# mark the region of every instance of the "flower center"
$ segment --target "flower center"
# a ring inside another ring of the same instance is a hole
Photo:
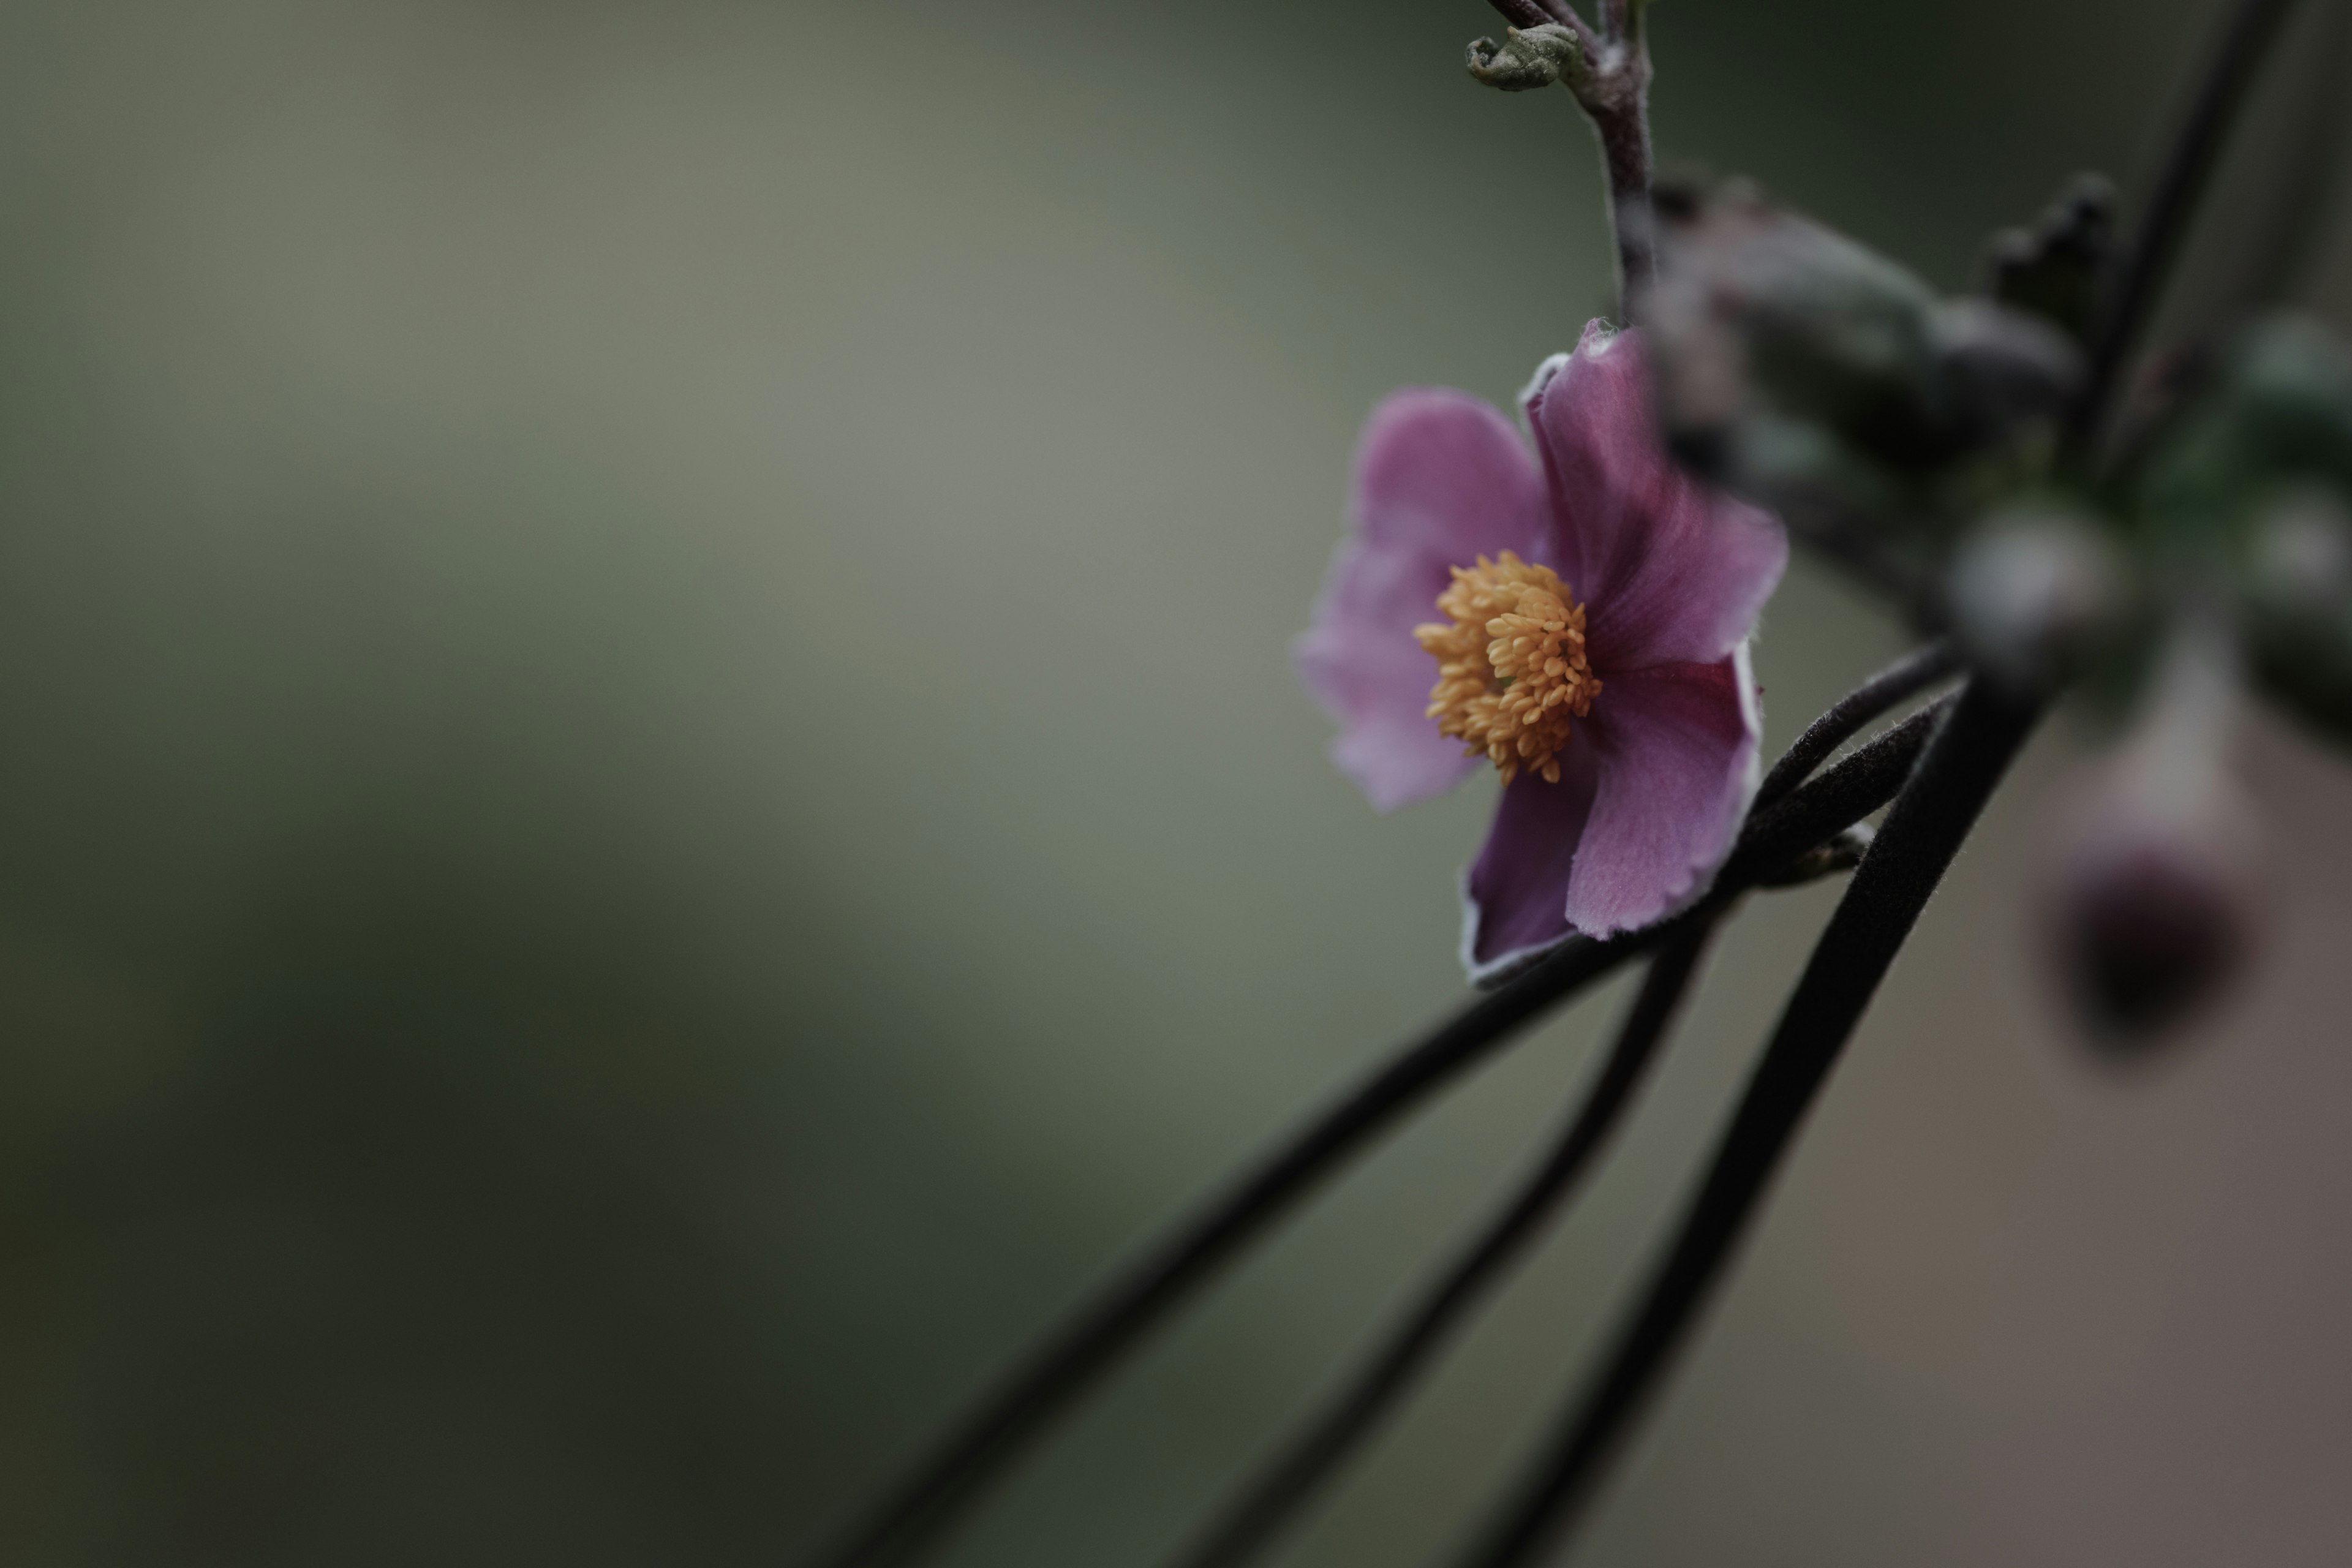
[[[1440,672],[1427,711],[1444,735],[1465,740],[1470,755],[1488,755],[1508,784],[1523,767],[1554,784],[1561,778],[1557,755],[1568,742],[1572,720],[1584,717],[1602,687],[1591,671],[1584,649],[1585,612],[1552,569],[1523,563],[1507,550],[1496,562],[1480,555],[1475,566],[1452,568],[1453,582],[1435,602],[1447,622],[1416,626],[1414,638],[1439,661]]]

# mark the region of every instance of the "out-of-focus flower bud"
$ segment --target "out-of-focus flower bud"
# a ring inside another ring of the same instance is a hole
[[[1662,409],[1670,432],[1696,432],[1731,424],[1754,410],[1776,412],[1846,429],[1905,415],[1930,363],[1927,321],[1934,296],[1905,269],[1833,232],[1769,205],[1753,187],[1736,184],[1706,194],[1672,193],[1660,207],[1663,260],[1658,281],[1637,310],[1656,347]]]
[[[1905,498],[1891,474],[1860,458],[1822,426],[1767,415],[1753,416],[1699,438],[1689,437],[1672,448],[1678,460],[1701,476],[1755,494],[1779,509],[1797,508],[1837,516],[1880,515],[1898,510]]]
[[[2087,342],[2103,301],[2115,247],[2116,194],[2113,184],[2099,174],[2078,174],[2032,227],[2007,230],[1995,237],[1989,254],[1991,296],[2002,304],[2050,321],[2079,342]]]
[[[2265,690],[2326,737],[2352,745],[2352,511],[2330,490],[2305,488],[2286,491],[2261,514],[2248,533],[2241,611],[2256,673]]]
[[[2143,485],[2143,506],[2158,542],[2168,548],[2203,549],[2213,542],[2235,538],[2270,509],[2284,489],[2314,484],[2352,496],[2352,354],[2319,324],[2280,316],[2259,322],[2242,331],[2219,358],[2210,384],[2148,465]]]
[[[1937,384],[1938,420],[1956,440],[1969,447],[1990,444],[2023,426],[2040,422],[2053,427],[2081,387],[2085,369],[2078,348],[2061,330],[2041,319],[1980,300],[1960,300],[1939,304],[1929,321]]]
[[[2309,319],[2280,315],[2249,327],[2235,346],[2226,374],[2249,439],[2276,469],[2336,482],[2340,488],[2352,484],[2352,355],[2332,332]]]
[[[1469,45],[1467,61],[1470,73],[1479,82],[1508,92],[1538,89],[1566,79],[1573,85],[1585,69],[1583,52],[1578,36],[1560,24],[1546,24],[1528,29],[1510,28],[1501,45],[1483,37]]]
[[[1959,547],[1948,581],[1948,606],[1956,636],[1979,668],[2021,692],[2048,691],[2084,670],[2129,622],[2135,588],[2130,566],[2105,528],[2080,513],[2053,503],[2005,510],[1981,523]]]
[[[1635,308],[1656,349],[1661,421],[1679,450],[1737,450],[1736,428],[1748,419],[1770,417],[1818,425],[1860,458],[1905,474],[1931,471],[2009,436],[2017,423],[2051,418],[2080,378],[2079,355],[2062,332],[2041,321],[1986,301],[1938,302],[1926,284],[1906,269],[1832,231],[1770,205],[1751,187],[1733,184],[1712,192],[1667,191],[1659,203],[1661,263],[1657,280]]]
[[[2044,918],[2061,988],[2094,1044],[2119,1053],[2145,1047],[2216,999],[2250,952],[2259,925],[2258,828],[2231,771],[2231,735],[2238,693],[2227,642],[2218,632],[2200,627],[2179,638],[2152,685],[2147,708],[2121,749],[2097,763],[2063,808],[2060,848],[2045,861]]]
[[[2352,609],[2352,512],[2335,493],[2308,486],[2286,491],[2263,512],[2248,537],[2247,587],[2250,603],[2260,612],[2301,616],[2335,616]]]

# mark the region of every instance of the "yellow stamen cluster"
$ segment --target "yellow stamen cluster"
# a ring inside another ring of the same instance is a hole
[[[1554,784],[1561,778],[1558,754],[1569,739],[1572,720],[1585,717],[1602,686],[1592,675],[1584,649],[1585,612],[1552,569],[1524,563],[1507,550],[1496,562],[1480,555],[1475,566],[1452,568],[1453,581],[1435,604],[1449,621],[1415,627],[1416,641],[1440,662],[1440,675],[1426,712],[1440,721],[1441,733],[1465,741],[1470,755],[1488,755],[1508,784],[1523,767]]]

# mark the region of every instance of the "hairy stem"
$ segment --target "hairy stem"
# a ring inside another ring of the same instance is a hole
[[[1939,639],[1916,650],[1873,676],[1820,716],[1784,753],[1760,784],[1756,801],[1758,810],[1773,805],[1805,781],[1837,748],[1898,705],[1959,669],[1958,650],[1948,641]]]
[[[1268,1464],[1179,1561],[1182,1568],[1236,1568],[1263,1551],[1400,1404],[1461,1322],[1474,1311],[1538,1238],[1618,1122],[1679,1010],[1718,921],[1694,921],[1660,950],[1602,1067],[1545,1159],[1465,1249],[1442,1270],[1389,1336],[1380,1342],[1319,1414]]]
[[[1638,66],[1643,86],[1622,100],[1586,105],[1600,139],[1610,190],[1622,316],[1629,321],[1652,283],[1655,271],[1655,221],[1652,203],[1652,149],[1646,101],[1647,56],[1643,50]]]
[[[1615,247],[1620,315],[1627,318],[1654,276],[1654,218],[1652,207],[1652,150],[1646,102],[1652,70],[1641,15],[1646,0],[1603,0],[1603,27],[1596,34],[1564,0],[1490,0],[1496,10],[1516,27],[1529,27],[1555,21],[1575,32],[1584,54],[1580,68],[1563,79],[1593,125],[1601,145]]]
[[[1466,1568],[1520,1568],[1547,1550],[1580,1520],[1608,1462],[1646,1403],[1722,1272],[1809,1109],[1934,889],[2038,719],[2040,708],[1976,679],[1965,689],[1855,873],[1781,1018],[1696,1195],[1649,1287],[1608,1348],[1596,1374],[1565,1413],[1535,1464],[1462,1561]],[[2087,468],[2115,397],[2122,365],[2152,312],[2220,147],[2293,0],[2242,0],[2179,138],[2095,345],[2094,372],[2070,421],[2070,459]]]
[[[1465,1568],[1515,1568],[1534,1562],[1580,1516],[1608,1460],[1642,1409],[1718,1278],[1818,1092],[1916,921],[2032,726],[2039,711],[1979,679],[1964,690],[1855,874],[1784,1014],[1664,1258],[1610,1345],[1598,1377],[1580,1393],[1496,1518],[1461,1560]]]
[[[1405,1113],[1493,1053],[1535,1018],[1635,956],[1678,938],[1694,923],[1715,919],[1723,905],[1893,798],[1925,743],[1924,718],[1891,730],[1772,808],[1754,813],[1706,900],[1672,921],[1604,942],[1574,937],[1400,1053],[1140,1253],[1034,1349],[835,1547],[813,1561],[821,1568],[876,1568],[912,1561],[980,1496],[985,1487],[1182,1301],[1210,1282],[1254,1240]]]

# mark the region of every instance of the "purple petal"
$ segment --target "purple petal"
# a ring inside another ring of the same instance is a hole
[[[1483,984],[1497,978],[1572,933],[1567,912],[1573,864],[1593,805],[1601,759],[1579,731],[1559,756],[1563,776],[1557,784],[1523,773],[1503,790],[1486,841],[1466,874],[1463,960],[1474,981]]]
[[[1604,677],[1658,665],[1717,662],[1748,638],[1786,565],[1787,541],[1776,519],[1688,478],[1667,456],[1657,430],[1645,350],[1637,331],[1610,334],[1598,321],[1590,324],[1576,353],[1546,362],[1525,395],[1525,410],[1545,465],[1557,537],[1549,560],[1588,609],[1588,637],[1594,666]]]
[[[1439,389],[1407,389],[1386,399],[1369,421],[1357,455],[1352,533],[1335,556],[1310,629],[1296,644],[1295,659],[1305,685],[1342,729],[1330,749],[1334,761],[1382,812],[1443,793],[1477,768],[1460,742],[1444,738],[1424,713],[1437,666],[1412,639],[1412,628],[1438,618],[1434,606],[1454,566],[1508,549],[1528,556],[1545,536],[1545,506],[1541,475],[1518,433],[1503,414],[1466,394]]]
[[[1596,794],[1566,891],[1564,918],[1580,931],[1599,937],[1649,925],[1704,892],[1732,844],[1757,784],[1760,721],[1745,647],[1719,662],[1660,667],[1612,676],[1584,730],[1598,759]]]

